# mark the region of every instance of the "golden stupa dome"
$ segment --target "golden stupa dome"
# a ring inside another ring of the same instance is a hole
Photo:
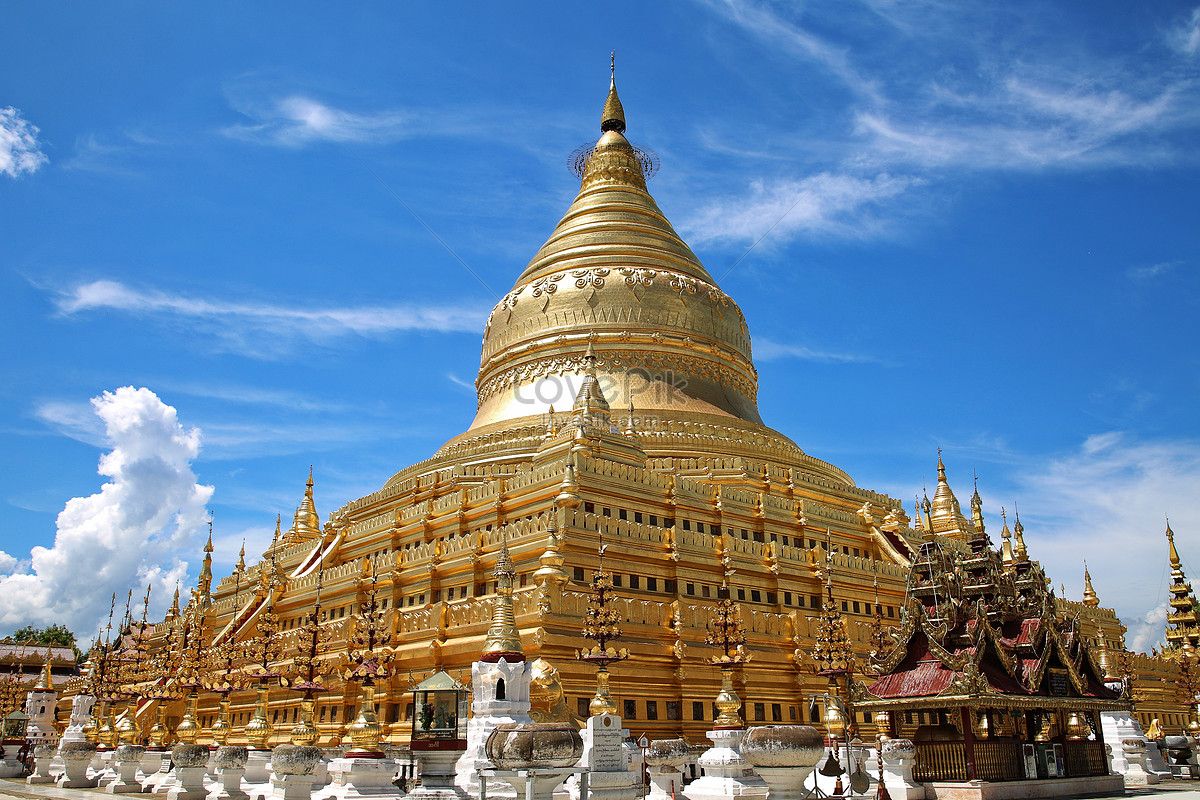
[[[580,193],[507,295],[493,308],[486,326],[477,386],[479,407],[471,429],[567,407],[579,388],[588,344],[594,345],[598,374],[605,396],[615,409],[633,404],[640,414],[681,411],[717,415],[761,424],[756,402],[757,382],[747,324],[737,304],[725,294],[671,225],[646,189],[647,156],[626,139],[624,114],[613,82],[602,115],[602,135],[582,161]]]
[[[393,475],[389,485],[435,464],[480,465],[551,457],[542,445],[558,436],[564,412],[604,418],[616,434],[638,445],[625,448],[609,443],[626,458],[726,459],[730,469],[761,459],[850,486],[853,480],[839,468],[804,453],[793,441],[762,424],[757,405],[758,382],[745,317],[674,229],[647,190],[646,180],[655,165],[654,157],[625,138],[625,116],[613,80],[601,115],[601,137],[574,160],[581,183],[578,195],[506,296],[493,308],[486,325],[477,382],[478,411],[469,429],[446,443],[432,459]]]

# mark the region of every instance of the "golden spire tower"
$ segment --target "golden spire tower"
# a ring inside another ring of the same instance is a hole
[[[497,588],[494,602],[492,624],[487,632],[480,661],[493,662],[503,659],[510,663],[522,662],[526,660],[516,623],[512,599],[516,576],[510,556],[505,533],[502,537],[500,550],[493,573]]]
[[[1169,588],[1171,612],[1168,617],[1166,634],[1168,651],[1180,651],[1186,645],[1190,645],[1193,649],[1200,648],[1200,616],[1197,612],[1196,600],[1192,592],[1191,584],[1187,581],[1174,540],[1174,533],[1168,521],[1166,528],[1169,552],[1169,564],[1171,568],[1171,583]]]
[[[1099,607],[1099,599],[1093,587],[1091,577],[1085,561],[1085,569],[1084,576],[1085,584],[1082,601],[1085,606],[1092,607]]]

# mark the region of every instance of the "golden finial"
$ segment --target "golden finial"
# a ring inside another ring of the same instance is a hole
[[[1014,502],[1014,510],[1015,520],[1014,531],[1016,543],[1014,549],[1014,556],[1019,560],[1023,561],[1028,560],[1027,548],[1023,539],[1023,527],[1020,520],[1018,510]]]
[[[48,646],[46,657],[41,675],[37,684],[34,688],[35,691],[51,691],[54,689],[51,668],[51,650]]]
[[[575,477],[573,461],[568,457],[565,468],[563,478],[560,484],[560,492],[554,502],[559,506],[574,509],[581,507],[582,499],[578,492],[579,487]]]
[[[618,96],[615,84],[615,49],[610,56],[610,69],[611,75],[609,92],[603,110],[601,128],[602,132],[614,131],[619,134],[623,134],[626,129],[626,123],[622,105]]]
[[[1181,560],[1175,546],[1173,530],[1172,530],[1168,518],[1166,526],[1166,534],[1169,544],[1169,562],[1172,569],[1179,569],[1181,566]]]
[[[1084,572],[1085,586],[1082,601],[1084,605],[1091,607],[1095,607],[1099,605],[1098,597],[1093,587],[1088,569],[1085,560],[1085,574]]]
[[[1011,538],[1011,533],[1007,523],[1006,509],[1002,506],[1001,513],[1003,524],[1001,534],[1002,539],[1001,552],[1001,559],[1006,568],[1010,567],[1014,560],[1014,556]]]
[[[942,457],[942,448],[938,447],[938,461],[937,465],[938,479],[938,483],[947,483],[946,470]]]
[[[556,504],[550,510],[547,528],[547,545],[539,560],[540,567],[534,574],[534,580],[547,591],[551,585],[560,589],[570,581],[569,575],[561,568],[566,561],[558,549],[560,543],[556,521],[558,509]],[[545,611],[549,611],[549,597],[542,597],[546,605]]]
[[[239,553],[239,557],[236,566],[237,573],[240,573],[244,571],[246,566],[245,563],[245,540],[244,538]]]
[[[506,530],[502,529],[501,547],[493,573],[497,587],[492,623],[487,633],[480,661],[493,662],[503,659],[509,663],[522,662],[525,658],[519,634],[516,625],[512,598],[516,574],[508,551]]]

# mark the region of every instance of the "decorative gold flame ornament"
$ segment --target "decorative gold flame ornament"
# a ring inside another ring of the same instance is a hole
[[[182,744],[195,744],[201,732],[201,728],[196,719],[197,695],[204,682],[201,672],[207,642],[205,634],[206,618],[204,606],[198,604],[190,604],[185,616],[185,623],[179,659],[178,685],[186,691],[185,714],[176,729],[176,737]]]
[[[727,554],[722,554],[722,561],[725,577],[718,591],[718,597],[704,642],[707,645],[721,649],[721,654],[709,658],[709,663],[721,669],[722,679],[721,688],[716,698],[719,715],[714,722],[714,729],[741,729],[746,726],[740,716],[741,700],[734,690],[733,673],[751,659],[744,651],[745,637],[740,624],[740,611],[736,603],[731,599],[728,579],[732,575],[731,560]]]
[[[382,735],[382,728],[377,719],[374,700],[375,682],[391,676],[390,665],[395,655],[389,648],[393,638],[376,599],[378,588],[378,575],[374,558],[364,558],[364,576],[359,583],[362,599],[355,617],[355,629],[350,641],[345,679],[360,682],[362,689],[362,699],[357,717],[347,730],[354,747],[346,753],[347,757],[377,758],[383,756],[379,746]],[[510,580],[508,618],[512,617]],[[505,549],[502,554],[508,556]]]
[[[292,670],[284,677],[284,683],[294,691],[303,692],[300,719],[290,732],[290,743],[299,746],[313,746],[318,741],[320,734],[313,721],[313,713],[317,694],[328,690],[318,679],[332,668],[319,658],[326,643],[321,624],[325,616],[320,601],[323,582],[323,568],[319,570],[314,605],[297,632],[297,647],[292,660]]]
[[[617,714],[617,709],[609,688],[609,665],[628,658],[628,650],[610,647],[609,643],[619,639],[622,634],[619,625],[622,616],[608,605],[613,598],[613,584],[609,573],[604,570],[604,555],[607,547],[602,535],[598,549],[599,565],[592,578],[592,593],[588,600],[588,607],[584,617],[583,636],[597,643],[590,648],[576,651],[576,659],[596,665],[596,692],[589,705],[590,715]]]
[[[277,523],[276,540],[272,545],[269,567],[260,571],[260,584],[258,592],[267,600],[256,621],[255,635],[243,640],[239,654],[242,661],[241,674],[244,680],[256,689],[256,701],[253,716],[245,729],[245,735],[250,746],[255,749],[267,749],[273,730],[268,715],[270,684],[282,674],[275,668],[280,658],[279,620],[274,608],[277,590],[282,581],[275,559],[278,528]]]

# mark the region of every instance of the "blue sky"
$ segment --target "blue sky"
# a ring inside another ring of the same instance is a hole
[[[1018,503],[1031,551],[1077,599],[1086,557],[1102,600],[1116,607],[1143,647],[1153,643],[1165,612],[1164,515],[1170,515],[1186,565],[1200,567],[1199,271],[1200,9],[1195,3],[856,1],[770,5],[738,2],[564,5],[231,3],[6,4],[9,31],[0,67],[0,321],[5,353],[0,399],[0,630],[57,620],[91,631],[111,592],[148,580],[165,587],[195,579],[207,510],[214,511],[218,571],[228,571],[243,537],[261,552],[279,513],[289,519],[312,463],[321,515],[371,490],[469,425],[483,319],[547,236],[577,190],[566,156],[596,137],[612,48],[631,139],[657,151],[663,166],[649,186],[664,211],[745,312],[754,340],[763,418],[812,454],[843,467],[862,485],[912,502],[943,448],[952,484],[965,503],[976,471],[989,519]]]

